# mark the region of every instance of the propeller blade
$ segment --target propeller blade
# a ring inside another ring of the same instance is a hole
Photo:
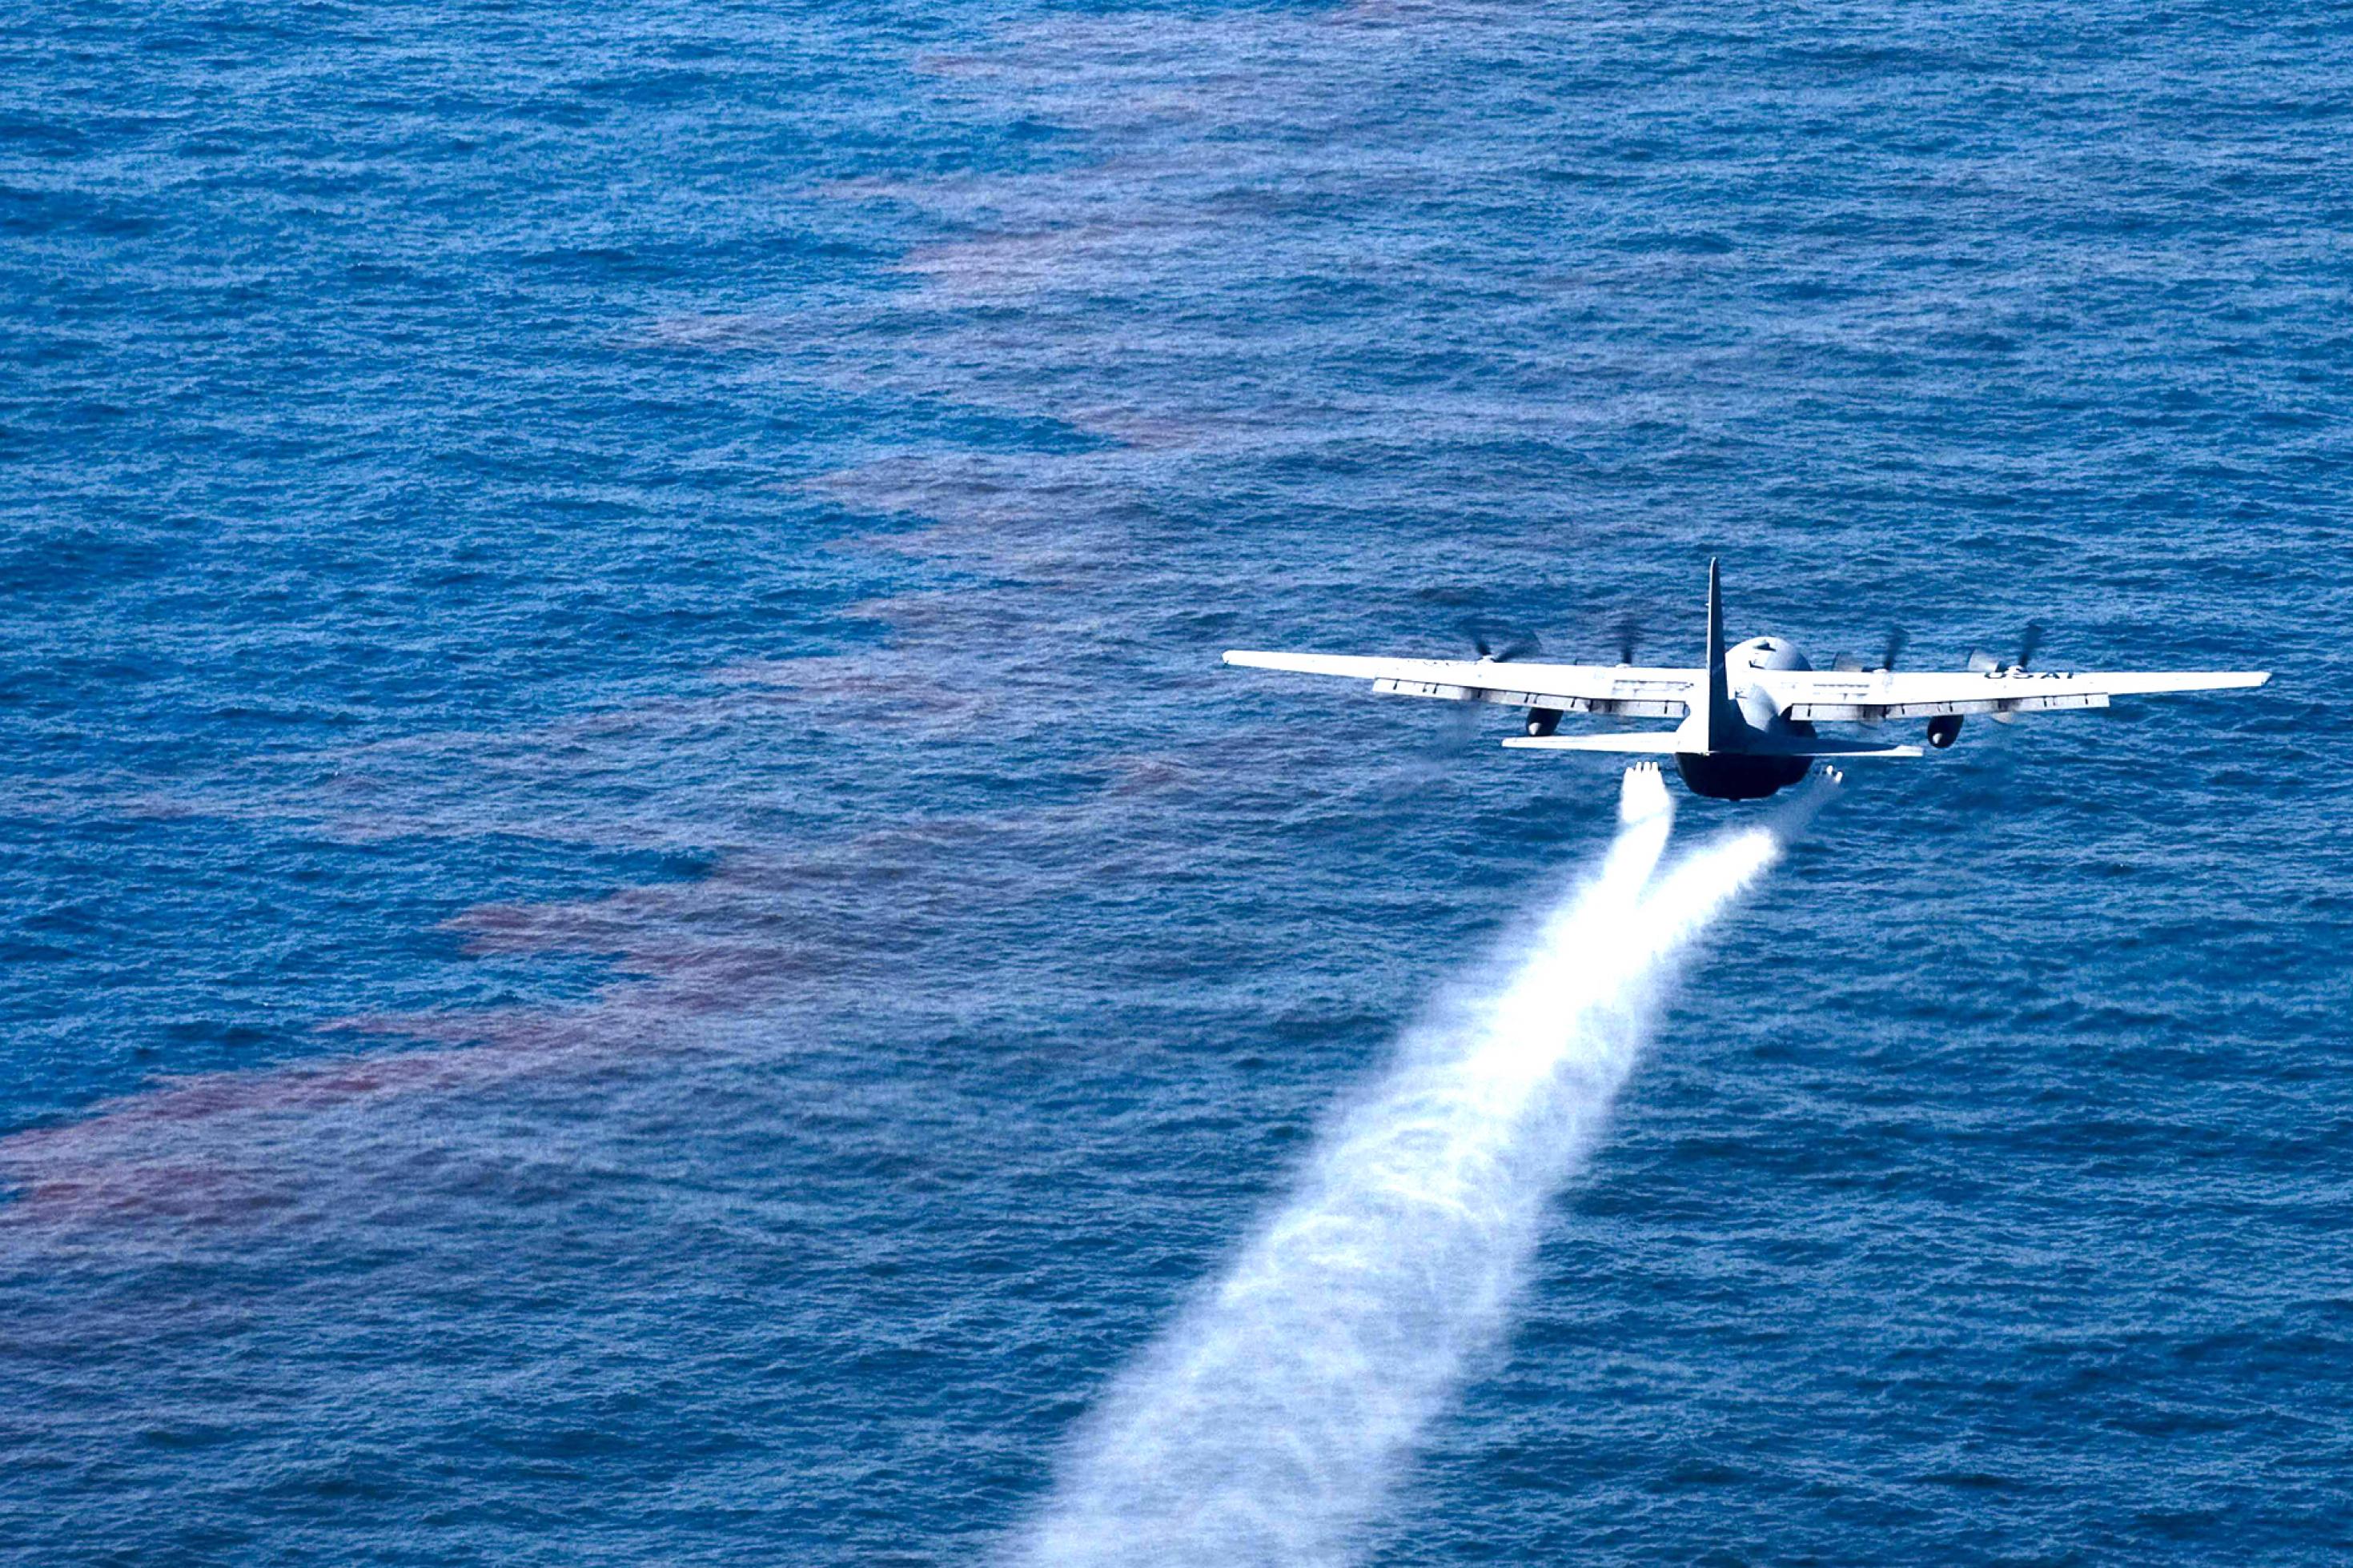
[[[1502,626],[1480,617],[1471,617],[1458,624],[1482,659],[1500,662],[1524,658],[1541,650],[1541,644],[1533,633],[1523,629]]]
[[[1634,616],[1628,614],[1619,616],[1613,626],[1618,645],[1620,664],[1630,666],[1634,663],[1641,635],[1641,627]]]
[[[1900,626],[1892,627],[1888,632],[1882,660],[1878,668],[1883,670],[1893,671],[1900,656],[1908,643],[1908,633]]]
[[[1482,704],[1471,702],[1440,704],[1447,710],[1437,728],[1430,745],[1430,755],[1441,759],[1464,756],[1478,743]]]
[[[2040,622],[2030,622],[2025,629],[2019,656],[2011,668],[2025,669],[2044,641],[2045,630]]]

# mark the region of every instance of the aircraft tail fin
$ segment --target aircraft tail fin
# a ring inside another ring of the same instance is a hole
[[[1728,704],[1719,566],[1716,558],[1710,558],[1706,605],[1705,689],[1703,700],[1692,719],[1690,738],[1699,752],[1715,751],[1721,717]]]

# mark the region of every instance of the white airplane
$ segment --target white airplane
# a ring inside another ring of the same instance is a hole
[[[1921,747],[1818,735],[1815,723],[1926,719],[1926,742],[1937,750],[1952,746],[1968,714],[1985,714],[2006,723],[2018,712],[2107,707],[2114,696],[2256,688],[2269,679],[2269,672],[2073,672],[2028,668],[2036,632],[2014,664],[1976,654],[1959,672],[1894,671],[1893,643],[1881,668],[1842,658],[1831,670],[1816,670],[1787,639],[1762,636],[1725,647],[1718,570],[1711,560],[1707,589],[1705,666],[1694,668],[1520,662],[1484,654],[1475,661],[1230,650],[1223,658],[1230,665],[1365,679],[1378,692],[1525,708],[1525,734],[1503,741],[1505,747],[1573,752],[1671,754],[1686,785],[1697,795],[1731,800],[1761,799],[1802,778],[1813,759],[1918,758]],[[1566,712],[1682,720],[1672,731],[1562,736],[1555,732]]]

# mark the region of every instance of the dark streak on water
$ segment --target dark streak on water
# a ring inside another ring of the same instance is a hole
[[[41,6],[1,24],[0,731],[9,783],[0,1055],[0,1548],[28,1562],[968,1562],[1038,1505],[1071,1420],[1249,1224],[1325,1106],[1377,1061],[1400,1020],[1607,832],[1608,772],[1451,743],[1446,715],[1216,670],[1223,645],[1450,647],[1466,615],[1534,623],[1558,654],[1603,653],[1630,613],[1662,656],[1694,640],[1699,563],[1725,554],[1736,626],[1862,651],[1901,623],[1925,663],[2047,623],[2053,661],[2277,668],[2261,700],[2153,702],[1979,734],[1927,765],[1872,774],[1707,957],[1588,1182],[1559,1208],[1525,1316],[1370,1548],[1377,1561],[2331,1562],[2353,1547],[2353,1217],[2347,584],[2353,27],[2333,5],[1560,6],[810,7]]]

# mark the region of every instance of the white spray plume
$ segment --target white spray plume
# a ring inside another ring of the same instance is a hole
[[[1655,763],[1626,772],[1619,835],[1598,870],[1547,916],[1499,971],[1502,984],[1415,1027],[1388,1074],[1328,1127],[1286,1200],[1219,1280],[1115,1383],[1078,1435],[1059,1491],[1023,1546],[1033,1563],[1150,1568],[1343,1563],[1353,1561],[1425,1424],[1449,1404],[1472,1360],[1500,1344],[1549,1198],[1584,1161],[1641,1046],[1664,966],[1766,869],[1838,781],[1828,770],[1778,818],[1718,839],[1657,876],[1673,813]]]

